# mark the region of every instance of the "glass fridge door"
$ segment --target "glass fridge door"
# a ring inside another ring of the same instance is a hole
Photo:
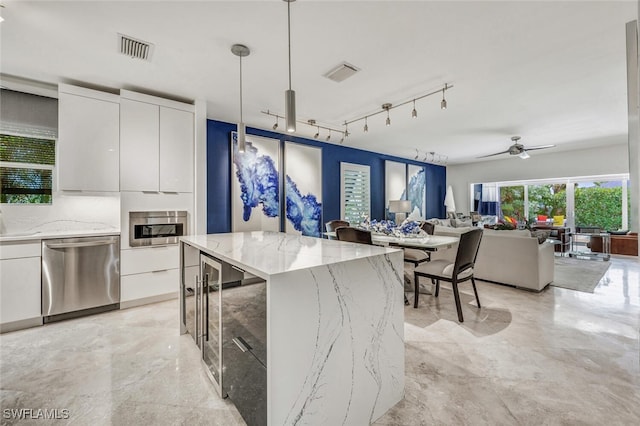
[[[204,363],[208,373],[219,393],[221,389],[221,326],[220,294],[221,282],[221,273],[222,267],[220,263],[216,260],[201,253],[202,299],[202,354]]]

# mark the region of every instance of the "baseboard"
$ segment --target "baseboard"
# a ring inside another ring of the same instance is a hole
[[[19,330],[29,328],[35,327],[43,325],[43,320],[41,316],[33,318],[0,324],[0,334]]]
[[[160,302],[178,298],[179,296],[179,291],[170,293],[159,295],[142,298],[123,302],[120,303],[120,309],[125,309],[138,306]]]

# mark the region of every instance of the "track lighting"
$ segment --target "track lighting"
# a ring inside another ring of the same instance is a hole
[[[446,83],[445,82],[445,86],[442,90],[442,95],[443,97],[441,103],[441,109],[445,110],[446,108],[447,110],[447,102],[445,98],[445,92],[448,88]]]
[[[392,105],[391,103],[386,103],[382,105],[382,109],[385,110],[386,110],[387,114],[386,123],[385,121],[386,126],[390,126],[391,124],[391,122],[389,114],[389,110],[391,109]]]
[[[380,110],[345,122],[345,125],[351,124],[364,119],[364,126],[363,128],[364,132],[368,132],[368,117],[387,112],[386,113],[387,116],[385,122],[386,126],[391,126],[390,110],[411,103],[413,106],[411,113],[411,118],[417,118],[418,115],[416,105],[417,101],[432,95],[442,94],[441,108],[446,109],[447,103],[445,97],[445,92],[455,86],[446,83],[443,87],[425,94],[418,96],[406,101],[396,104],[386,103],[382,105]]]
[[[344,140],[344,135],[340,140],[340,144],[343,144]]]
[[[273,130],[276,130],[278,127],[278,118],[276,115],[276,122],[272,127]]]
[[[345,130],[341,130],[333,127],[324,126],[317,124],[316,119],[309,119],[305,121],[300,120],[296,122],[307,125],[312,127],[316,130],[315,134],[312,136],[316,139],[318,139],[320,135],[320,128],[328,131],[337,133],[341,135],[345,138],[352,134],[348,131],[348,126],[345,122]],[[261,113],[276,118],[276,123],[280,119],[286,120],[284,116],[273,113],[269,110],[265,111],[261,111]]]
[[[419,152],[417,148],[416,150],[416,154],[414,158],[414,160],[418,160],[419,156]]]
[[[239,80],[240,108],[240,120],[237,126],[238,132],[237,131],[238,152],[244,153],[246,148],[246,130],[245,125],[243,121],[243,112],[242,69],[242,58],[249,55],[250,51],[248,47],[244,45],[238,44],[234,44],[231,48],[231,52],[235,55],[239,57],[239,76],[240,76]]]
[[[287,132],[296,132],[296,117],[295,94],[291,87],[291,43],[290,4],[296,0],[282,0],[287,2],[288,37],[288,63],[289,85],[289,89],[285,91],[285,114],[286,128]]]
[[[326,141],[329,141],[331,137],[331,131],[330,129],[327,138],[326,136]]]

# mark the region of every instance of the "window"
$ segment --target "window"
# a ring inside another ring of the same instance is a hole
[[[0,93],[0,203],[52,203],[53,172],[55,164],[55,141],[57,137],[58,106],[57,99],[4,89]]]
[[[365,218],[370,216],[370,166],[347,163],[341,162],[341,218],[347,221],[351,224],[360,224]]]
[[[51,139],[42,139],[19,136],[0,134],[0,203],[52,203],[52,176],[55,163],[55,141]]]

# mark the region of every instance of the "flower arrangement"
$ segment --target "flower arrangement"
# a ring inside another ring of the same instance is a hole
[[[400,237],[414,235],[419,235],[421,231],[420,224],[419,222],[410,220],[405,220],[402,224],[398,225],[392,220],[383,220],[377,221],[376,219],[370,220],[366,219],[358,226],[361,228],[373,232],[388,235],[394,235]]]

